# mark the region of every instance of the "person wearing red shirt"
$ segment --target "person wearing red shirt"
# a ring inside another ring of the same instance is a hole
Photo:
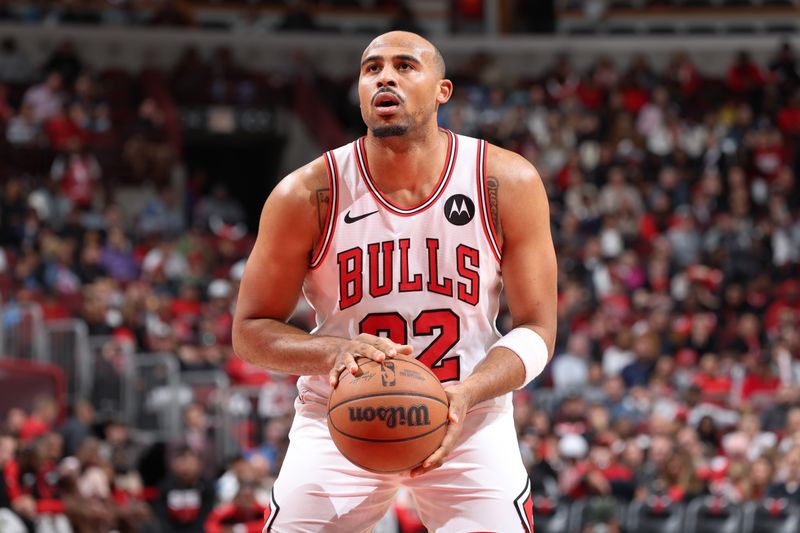
[[[58,406],[53,398],[49,396],[40,396],[36,398],[31,415],[25,419],[20,428],[20,438],[22,442],[28,442],[50,431],[58,415]]]
[[[732,385],[731,377],[720,372],[720,367],[718,357],[715,353],[706,353],[700,359],[700,371],[693,377],[693,384],[700,388],[703,400],[714,404],[723,406],[727,404]]]
[[[761,399],[774,398],[781,384],[779,377],[775,375],[771,365],[771,359],[767,356],[760,356],[751,370],[747,372],[742,385],[741,397],[743,401],[758,401]]]
[[[256,501],[255,496],[256,483],[252,481],[241,481],[239,489],[232,502],[219,505],[209,514],[204,526],[204,532],[209,533],[261,533],[263,526],[263,520],[266,507]]]
[[[89,133],[80,126],[73,118],[74,114],[69,112],[62,106],[58,113],[46,121],[44,128],[52,148],[59,151],[67,151],[74,143],[83,144],[89,142],[90,138]]]
[[[778,112],[777,123],[778,127],[783,134],[787,136],[795,136],[800,135],[800,91],[796,91],[787,104]]]
[[[757,64],[753,62],[748,52],[744,51],[740,51],[735,62],[730,68],[727,74],[727,81],[729,89],[735,93],[745,95],[761,87],[766,81],[765,75]]]

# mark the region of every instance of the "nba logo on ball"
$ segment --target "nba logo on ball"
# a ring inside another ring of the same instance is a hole
[[[381,367],[381,377],[383,386],[396,386],[396,373],[394,363],[388,361],[383,363]]]

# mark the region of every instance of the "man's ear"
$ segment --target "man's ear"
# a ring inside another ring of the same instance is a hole
[[[439,91],[436,98],[438,104],[441,105],[446,103],[450,98],[452,94],[453,90],[453,85],[451,81],[447,79],[444,79],[439,82]]]

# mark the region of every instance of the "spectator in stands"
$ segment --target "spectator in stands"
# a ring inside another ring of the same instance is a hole
[[[19,50],[16,40],[12,37],[5,37],[0,44],[0,82],[4,82],[16,85],[21,85],[30,82],[33,72],[31,61]]]
[[[699,371],[694,375],[693,384],[699,388],[702,392],[703,400],[715,404],[722,405],[726,405],[730,399],[732,384],[731,376],[723,370],[720,366],[717,354],[713,353],[706,353],[700,357],[699,366]]]
[[[425,34],[421,27],[414,11],[409,6],[407,1],[401,0],[393,5],[393,15],[385,31],[405,31],[420,34]]]
[[[770,487],[767,494],[771,497],[776,498],[784,498],[796,505],[800,504],[800,448],[795,447],[787,452],[781,459],[780,464],[782,465],[777,474],[779,481]]]
[[[271,467],[271,474],[277,474],[278,468],[287,447],[287,434],[288,425],[286,417],[277,417],[268,420],[264,426],[263,433],[264,440],[260,445],[246,452],[246,457],[259,455],[263,457]]]
[[[83,69],[83,62],[78,56],[77,52],[73,43],[68,40],[64,40],[59,45],[50,56],[42,67],[42,71],[47,72],[56,72],[60,74],[66,87],[71,89]]]
[[[139,271],[139,267],[133,255],[132,247],[128,238],[120,227],[113,227],[109,229],[106,243],[103,249],[101,257],[101,263],[103,267],[109,274],[114,279],[121,282],[127,282],[135,280],[138,276]]]
[[[169,531],[185,533],[203,533],[203,526],[214,506],[214,493],[212,485],[205,480],[202,475],[202,465],[200,456],[190,448],[186,446],[181,446],[174,450],[170,459],[169,475],[160,485],[158,489],[159,493],[158,499],[154,502],[154,512],[162,527]]]
[[[94,200],[96,185],[102,177],[102,170],[95,156],[81,140],[71,138],[65,146],[66,152],[56,157],[51,168],[50,175],[52,180],[60,184],[61,193],[70,201],[72,205],[83,211],[90,209]]]
[[[248,461],[242,454],[237,454],[229,460],[222,475],[217,479],[216,483],[217,501],[223,504],[230,503],[234,498],[238,492],[241,481],[247,479],[252,479],[252,470]]]
[[[241,205],[236,199],[232,198],[227,187],[221,183],[214,184],[210,194],[203,197],[196,205],[193,215],[194,226],[205,230],[221,223],[229,226],[233,226],[244,223],[245,217],[245,212]]]
[[[12,177],[5,182],[3,189],[2,196],[0,199],[0,242],[16,248],[20,245],[26,235],[25,226],[28,215],[28,208],[25,201],[23,185],[22,180],[16,177]]]
[[[798,69],[798,61],[791,45],[788,41],[783,43],[775,56],[769,63],[769,69],[780,85],[784,88],[788,88],[796,87],[800,80],[800,72]]]
[[[91,241],[86,241],[81,250],[76,271],[83,284],[90,284],[100,279],[108,276],[107,270],[102,263],[102,249],[99,244]]]
[[[149,25],[154,26],[183,27],[191,27],[196,25],[188,8],[182,0],[165,0],[160,3],[149,21]]]
[[[52,116],[45,122],[44,129],[47,135],[51,147],[58,151],[67,151],[71,148],[85,144],[90,140],[89,132],[85,129],[83,124],[85,115],[79,104],[73,104],[68,107],[62,106],[57,113]]]
[[[655,362],[660,354],[660,344],[657,335],[652,331],[648,331],[639,334],[634,340],[634,348],[635,360],[622,369],[621,374],[627,386],[643,385],[647,384],[655,367]]]
[[[56,467],[55,461],[61,456],[60,439],[56,434],[47,434],[23,447],[15,460],[8,461],[5,469],[7,489],[14,510],[26,523],[29,529],[40,531],[53,531],[65,533],[71,531],[70,522],[85,531],[101,531],[95,528],[107,525],[108,514],[85,500],[72,494],[68,484],[69,475],[63,465]]]
[[[14,115],[14,111],[8,101],[8,89],[6,85],[0,80],[0,127],[8,123]]]
[[[745,478],[742,488],[742,501],[762,502],[767,496],[769,490],[773,484],[774,468],[772,462],[768,459],[764,457],[760,457],[753,462],[750,466],[748,474]]]
[[[210,77],[210,67],[202,58],[197,48],[189,46],[183,50],[171,73],[171,87],[176,100],[188,105],[202,103],[206,103],[208,81]]]
[[[307,32],[320,30],[315,20],[310,6],[308,0],[291,0],[284,16],[282,20],[277,24],[276,29],[279,31],[305,31]]]
[[[74,455],[82,443],[92,432],[95,419],[95,410],[91,403],[84,400],[79,400],[72,406],[67,419],[61,427],[60,432],[64,440],[64,450],[66,455]]]
[[[140,103],[137,119],[123,147],[123,155],[126,162],[130,165],[135,177],[143,181],[159,184],[166,183],[169,171],[176,155],[167,140],[164,113],[155,101],[150,98],[146,98]]]
[[[60,111],[64,103],[63,84],[63,77],[61,73],[57,72],[49,72],[46,77],[44,82],[30,87],[25,93],[23,97],[23,104],[28,104],[32,106],[32,110],[33,118],[37,123],[42,124]]]
[[[560,396],[579,391],[587,384],[589,371],[589,358],[591,354],[591,342],[588,336],[579,332],[573,332],[570,336],[566,351],[555,357],[551,369],[555,391]]]
[[[230,503],[224,503],[216,507],[209,515],[204,527],[205,533],[222,533],[228,531],[241,531],[245,533],[259,533],[263,528],[265,506],[257,502],[255,495],[257,484],[255,479],[245,479],[240,480],[238,492]]]
[[[13,485],[14,479],[8,480],[9,470],[6,468],[13,463],[16,455],[17,441],[15,437],[9,433],[0,433],[0,474],[0,515],[0,531],[11,533],[27,533],[27,527],[20,517],[12,508],[12,499],[8,489],[9,480]],[[19,506],[25,507],[21,500],[16,505]]]
[[[204,476],[209,479],[217,474],[217,454],[215,433],[204,407],[198,403],[191,403],[185,407],[183,417],[184,422],[183,443],[190,448],[202,461]]]
[[[184,215],[175,193],[171,186],[162,186],[155,195],[150,196],[144,205],[139,215],[138,228],[140,235],[160,234],[170,240],[180,234],[185,227]]]
[[[19,433],[20,439],[22,443],[26,443],[43,435],[51,430],[58,416],[58,407],[56,401],[50,396],[43,395],[36,398],[31,414],[25,420],[20,428]]]
[[[21,148],[40,145],[44,139],[42,127],[40,122],[36,120],[35,113],[35,109],[32,103],[28,102],[24,102],[21,106],[19,112],[10,118],[6,127],[6,140],[13,146]]]

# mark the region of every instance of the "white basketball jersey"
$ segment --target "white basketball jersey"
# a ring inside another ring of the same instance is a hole
[[[499,337],[495,325],[501,288],[500,255],[488,206],[488,191],[485,185],[486,142],[445,131],[449,138],[448,154],[439,181],[428,198],[414,208],[399,207],[382,194],[371,175],[363,138],[325,154],[331,188],[331,204],[327,227],[313,255],[304,285],[304,294],[316,313],[315,334],[352,338],[362,332],[386,336],[398,343],[412,345],[416,357],[434,371],[445,386],[465,379],[485,356],[488,349]],[[298,383],[301,396],[311,394],[327,401],[330,391],[327,376],[303,376]],[[493,402],[510,406],[510,394]]]

